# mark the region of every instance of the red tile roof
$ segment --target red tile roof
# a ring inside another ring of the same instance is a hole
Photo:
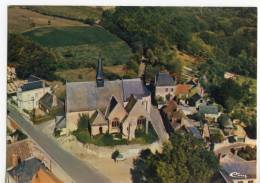
[[[176,88],[175,95],[186,94],[188,94],[190,90],[192,87],[192,85],[186,84],[180,84],[176,85]]]

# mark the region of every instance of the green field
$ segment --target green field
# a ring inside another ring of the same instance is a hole
[[[89,27],[48,27],[36,29],[32,31],[23,34],[43,46],[50,48],[58,52],[59,57],[63,61],[67,61],[92,64],[96,64],[99,53],[101,52],[104,58],[104,65],[114,65],[125,64],[129,59],[132,53],[130,49],[127,44],[116,36],[107,31],[101,27],[97,26],[93,26]]]
[[[103,10],[100,6],[100,8],[93,7],[79,6],[26,6],[25,8],[35,11],[39,13],[48,15],[52,16],[56,16],[65,18],[83,21],[88,18],[91,18],[97,20],[101,17]]]

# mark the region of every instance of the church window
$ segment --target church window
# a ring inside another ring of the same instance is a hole
[[[114,128],[119,127],[119,120],[120,119],[116,118],[112,121],[112,127]]]

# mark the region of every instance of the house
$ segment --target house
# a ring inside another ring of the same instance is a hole
[[[235,80],[237,76],[236,74],[228,72],[225,72],[224,75],[225,80],[226,79],[230,79]]]
[[[39,108],[39,101],[46,93],[51,92],[50,86],[47,85],[44,80],[41,79],[35,76],[31,75],[28,79],[28,82],[24,84],[19,88],[18,87],[17,95],[17,99],[18,107],[22,110],[24,109],[29,111]]]
[[[189,97],[189,95],[190,91],[193,86],[194,85],[188,84],[179,84],[177,85],[176,86],[176,90],[175,88],[174,96],[178,97],[179,98],[185,98],[185,99]]]
[[[7,170],[16,167],[18,162],[16,161],[22,161],[31,157],[33,153],[29,142],[28,140],[23,140],[12,144],[8,144],[7,147],[6,160],[6,164]]]
[[[196,106],[194,107],[199,108],[200,105],[206,105],[207,103],[207,101],[203,98],[202,97],[202,96],[197,93],[195,94],[188,99],[188,105],[192,106]]]
[[[160,72],[156,75],[155,80],[155,95],[157,99],[161,98],[165,101],[170,99],[174,94],[175,91],[176,81],[168,72]]]
[[[37,171],[41,168],[46,169],[45,165],[38,159],[34,157],[30,157],[24,160],[17,159],[16,161],[17,165],[13,168],[7,171],[7,177],[6,175],[7,182],[29,183],[33,181],[32,180]]]
[[[231,120],[227,114],[221,114],[218,119],[218,121],[220,125],[220,126],[227,135],[231,135],[233,132],[234,127]]]
[[[256,161],[247,161],[243,159],[238,156],[231,153],[229,153],[223,157],[220,158],[220,166],[221,166],[220,170],[219,170],[226,183],[256,183]]]
[[[62,181],[58,179],[55,175],[46,169],[40,168],[33,177],[32,179],[32,183],[63,183]]]
[[[238,142],[245,142],[245,140],[247,136],[246,132],[243,127],[244,126],[239,125],[241,124],[238,124],[234,125],[233,133],[234,137],[234,139]]]
[[[209,104],[211,105],[200,105],[199,108],[198,113],[203,115],[206,117],[204,118],[210,119],[216,121],[219,116],[218,106],[213,104]]]
[[[48,92],[39,100],[39,108],[45,112],[48,113],[50,113],[51,110],[59,106],[59,107],[63,108],[64,105],[63,102],[58,99],[57,96]]]
[[[70,131],[75,131],[78,127],[78,122],[82,115],[86,115],[90,117],[91,135],[97,135],[103,133],[118,133],[122,134],[123,138],[131,139],[135,138],[135,130],[140,127],[144,126],[147,132],[148,124],[152,119],[150,115],[151,105],[151,95],[147,88],[144,86],[143,82],[140,78],[116,80],[110,81],[104,79],[103,64],[101,57],[99,57],[97,70],[96,81],[82,82],[72,82],[66,83],[66,96],[65,107],[66,117],[65,115],[66,123],[66,128]]]

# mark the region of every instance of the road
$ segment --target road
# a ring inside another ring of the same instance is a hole
[[[12,117],[29,136],[44,149],[44,151],[50,155],[63,169],[76,183],[104,183],[109,182],[109,179],[104,176],[101,174],[96,170],[89,165],[86,164],[81,161],[74,156],[64,150],[53,140],[45,135],[39,130],[36,129],[24,118],[22,116],[15,108],[9,105],[8,104],[9,116]]]

